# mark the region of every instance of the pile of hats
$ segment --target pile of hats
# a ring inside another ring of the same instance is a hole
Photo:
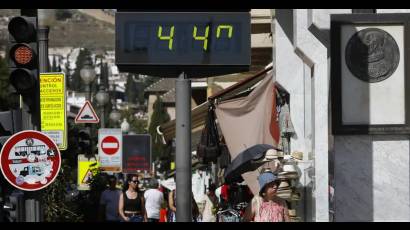
[[[289,209],[288,212],[289,210],[288,214],[289,212],[289,217],[291,222],[300,222],[301,220],[301,218],[296,215],[296,210],[294,209]]]
[[[278,178],[281,179],[297,179],[299,178],[299,174],[297,168],[296,163],[291,156],[288,155],[284,158],[281,172],[278,173]]]
[[[286,179],[282,179],[278,189],[277,192],[277,196],[283,199],[285,199],[291,201],[299,201],[300,199],[300,192],[293,186],[292,185],[290,180]]]
[[[291,183],[287,180],[281,180],[281,184],[280,182],[277,192],[277,196],[283,199],[289,199],[291,198],[292,190],[290,184]]]

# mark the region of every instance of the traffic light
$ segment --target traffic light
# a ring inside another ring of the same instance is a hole
[[[16,192],[11,194],[8,198],[8,200],[6,197],[6,202],[5,202],[3,207],[6,219],[11,222],[22,222],[25,220],[24,217],[24,203],[23,194],[18,192]]]
[[[78,135],[80,152],[78,153],[86,155],[90,155],[92,154],[91,143],[91,137],[89,132],[87,129],[83,129],[79,131]]]
[[[11,19],[8,25],[9,37],[9,53],[10,82],[17,92],[23,96],[23,100],[29,107],[32,113],[39,106],[39,67],[38,50],[37,27],[37,17],[32,17],[18,16]]]

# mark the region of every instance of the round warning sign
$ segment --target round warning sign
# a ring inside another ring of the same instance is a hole
[[[13,135],[7,140],[2,149],[0,155],[0,167],[4,176],[10,184],[19,189],[27,191],[34,191],[43,189],[53,182],[57,176],[59,172],[61,164],[61,159],[60,152],[57,146],[49,136],[37,131],[30,130],[28,131],[22,131]]]
[[[116,153],[119,149],[120,145],[119,146],[119,142],[117,138],[113,136],[108,136],[104,138],[103,139],[101,143],[101,148],[104,153],[108,155],[112,155]]]

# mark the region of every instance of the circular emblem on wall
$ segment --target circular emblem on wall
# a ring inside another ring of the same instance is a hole
[[[345,60],[349,69],[354,76],[363,81],[371,83],[383,81],[391,76],[396,70],[400,60],[400,52],[397,43],[391,35],[382,29],[374,28],[368,28],[356,32],[348,41],[345,52]]]

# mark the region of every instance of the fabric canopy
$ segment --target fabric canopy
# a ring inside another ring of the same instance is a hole
[[[222,102],[216,105],[216,116],[230,153],[231,159],[235,159],[239,154],[249,147],[258,144],[265,144],[277,146],[276,136],[279,130],[277,122],[277,116],[275,107],[275,86],[273,80],[273,71],[268,71],[262,80],[248,96]],[[258,169],[242,174],[244,180],[254,194],[258,194],[259,188],[257,178],[262,167],[275,169],[265,164]]]

